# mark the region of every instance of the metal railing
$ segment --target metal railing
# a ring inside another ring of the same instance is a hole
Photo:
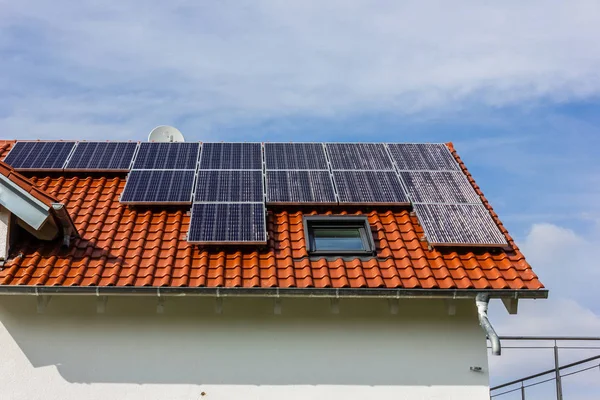
[[[561,371],[580,365],[590,363],[600,359],[600,355],[594,356],[571,363],[559,366],[559,349],[600,349],[600,346],[559,346],[557,342],[564,341],[600,341],[600,337],[557,336],[501,336],[500,341],[550,341],[554,342],[554,346],[503,346],[504,349],[552,349],[554,354],[554,368],[498,385],[490,388],[490,398],[495,398],[510,393],[521,391],[521,400],[526,400],[526,388],[548,382],[555,381],[556,391],[556,400],[563,400],[562,378],[598,368],[600,372],[600,363],[595,363],[591,366],[561,375]],[[525,383],[548,374],[554,374],[551,378],[528,384]],[[497,393],[492,392],[515,385],[520,384],[518,387]]]

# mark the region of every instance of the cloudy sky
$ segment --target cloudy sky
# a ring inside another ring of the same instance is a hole
[[[600,4],[596,1],[413,1],[171,1],[167,2],[125,1],[112,2],[0,1],[0,138],[33,139],[143,139],[155,125],[168,124],[178,127],[188,140],[319,141],[452,141],[505,224],[551,292],[549,301],[522,302],[519,316],[508,317],[501,305],[492,306],[493,320],[500,334],[600,335],[600,303],[596,285],[600,280],[600,263],[595,251],[600,245],[600,26]],[[551,367],[551,359],[544,349],[530,353],[506,350],[505,355],[491,360],[492,384]],[[571,399],[599,398],[598,371],[565,378],[565,391]],[[566,350],[563,359],[570,361],[592,354]]]

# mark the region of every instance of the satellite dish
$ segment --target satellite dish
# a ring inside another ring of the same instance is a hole
[[[184,142],[185,140],[183,135],[178,129],[171,126],[163,125],[158,126],[151,131],[148,137],[148,141],[163,142]]]

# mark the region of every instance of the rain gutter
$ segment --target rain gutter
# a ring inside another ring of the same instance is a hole
[[[126,296],[194,296],[223,297],[287,297],[360,298],[432,298],[455,299],[473,299],[481,295],[488,299],[493,298],[524,298],[543,299],[548,297],[548,290],[509,290],[449,289],[399,289],[377,288],[372,289],[364,288],[252,288],[230,287],[183,287],[119,286],[91,286],[87,287],[75,286],[44,286],[18,285],[0,285],[0,295],[84,295],[107,296],[113,295]]]

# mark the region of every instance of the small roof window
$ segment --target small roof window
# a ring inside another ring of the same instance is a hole
[[[308,250],[311,255],[372,255],[376,252],[369,224],[366,216],[304,216],[304,227]]]

